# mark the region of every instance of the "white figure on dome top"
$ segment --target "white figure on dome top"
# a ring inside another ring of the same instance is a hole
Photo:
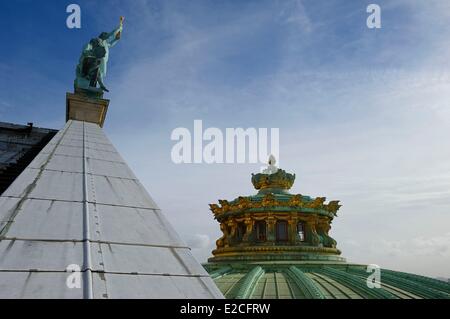
[[[275,166],[276,162],[276,157],[275,159],[274,155],[270,155],[269,157],[268,164],[267,168],[262,171],[263,174],[272,174],[276,173],[279,169],[279,168]]]

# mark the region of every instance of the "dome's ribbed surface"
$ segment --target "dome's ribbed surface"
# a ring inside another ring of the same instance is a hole
[[[367,279],[371,273],[367,272],[367,267],[363,265],[341,264],[325,264],[297,263],[286,263],[211,264],[205,265],[208,271],[226,298],[261,299],[425,299],[450,299],[450,284],[431,278],[405,273],[381,269],[380,288],[368,288]]]

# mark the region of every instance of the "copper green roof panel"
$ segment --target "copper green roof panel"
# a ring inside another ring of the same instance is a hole
[[[239,281],[247,274],[243,273],[229,273],[224,276],[219,277],[219,278],[214,280],[216,284],[226,298],[235,298],[236,292],[239,290],[240,286]]]
[[[344,284],[351,289],[361,296],[374,298],[385,299],[396,299],[396,296],[383,289],[382,287],[378,289],[369,288],[366,283],[366,279],[358,276],[356,276],[343,270],[336,269],[331,267],[326,266],[321,269],[318,272],[340,283]]]
[[[242,284],[241,282],[240,287],[236,294],[236,298],[239,299],[246,299],[250,298],[253,293],[254,290],[257,283],[264,274],[264,271],[262,267],[258,266],[255,266],[242,280]]]
[[[315,299],[325,299],[325,295],[323,294],[321,290],[316,287],[310,277],[309,277],[298,268],[294,266],[290,266],[292,267],[289,267],[289,271],[294,280],[297,285],[297,286],[304,287],[303,292],[304,290],[304,295],[306,298]]]
[[[418,281],[414,280],[414,275],[400,272],[389,271],[381,270],[381,281],[392,286],[398,287],[402,290],[424,298],[441,298],[445,299],[450,298],[450,294],[440,290],[435,289],[435,284],[440,285],[439,281],[431,278],[427,278],[429,282],[425,283]],[[360,268],[349,268],[350,272],[362,275],[364,275],[364,270]],[[446,286],[442,285],[444,287]]]
[[[368,288],[366,281],[369,274],[365,265],[300,262],[296,261],[271,262],[234,263],[209,263],[204,265],[208,272],[213,275],[213,279],[226,298],[271,299],[293,298],[298,299],[407,299],[437,298],[450,299],[450,294],[444,292],[450,288],[450,284],[429,278],[405,273],[386,270],[381,270],[381,288]],[[413,280],[417,277],[417,282]]]

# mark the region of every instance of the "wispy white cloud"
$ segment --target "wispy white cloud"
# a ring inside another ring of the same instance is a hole
[[[343,246],[348,249],[353,262],[370,263],[374,263],[383,267],[406,272],[419,273],[430,276],[435,277],[439,276],[448,277],[448,265],[450,262],[450,248],[448,243],[450,242],[450,233],[441,233],[430,236],[421,236],[406,238],[395,240],[388,240],[380,237],[378,240],[374,241],[365,240],[361,241],[349,240],[343,241]]]
[[[302,0],[291,0],[287,1],[279,1],[280,10],[278,16],[281,22],[292,25],[294,25],[299,32],[304,32],[309,33],[313,31],[313,24],[310,18],[307,13],[304,5]]]

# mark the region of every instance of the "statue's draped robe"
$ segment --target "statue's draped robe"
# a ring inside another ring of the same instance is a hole
[[[107,72],[107,65],[109,58],[109,48],[113,47],[120,39],[116,36],[122,32],[122,25],[116,28],[116,29],[109,33],[107,39],[104,40],[100,39],[100,44],[105,50],[105,55],[102,59],[99,68],[99,83],[103,83],[105,77]],[[82,75],[83,61],[85,57],[90,55],[93,48],[91,43],[87,43],[83,49],[77,68],[77,78],[75,84],[77,87],[88,88],[89,86],[89,79],[87,82]]]

